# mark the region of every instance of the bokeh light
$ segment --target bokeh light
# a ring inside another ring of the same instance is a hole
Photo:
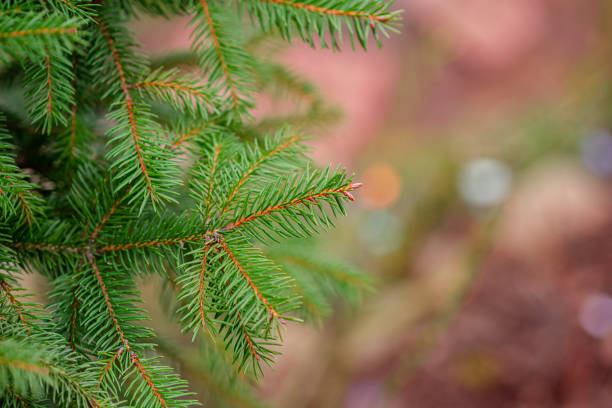
[[[360,199],[363,200],[364,205],[370,208],[377,209],[387,208],[393,205],[399,197],[401,192],[401,178],[396,168],[389,164],[381,163],[376,163],[366,168],[358,177],[363,182],[363,186],[360,192]]]
[[[510,192],[511,184],[511,171],[505,164],[497,160],[488,158],[481,158],[468,162],[461,171],[458,182],[458,187],[462,197],[469,204],[475,207],[487,207],[499,204],[505,200]]]
[[[582,156],[585,166],[596,175],[605,178],[612,177],[612,134],[606,130],[601,129],[589,133],[582,143]]]
[[[580,323],[584,330],[592,336],[598,338],[605,338],[612,330],[612,298],[610,295],[599,293],[588,296],[583,302],[580,313]]]

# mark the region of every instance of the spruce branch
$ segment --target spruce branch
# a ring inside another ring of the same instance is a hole
[[[208,26],[209,26],[210,36],[213,42],[214,48],[217,54],[221,68],[225,77],[233,105],[237,108],[238,102],[238,98],[234,83],[233,82],[233,78],[230,76],[227,64],[220,44],[218,35],[215,31],[214,23],[209,10],[207,0],[201,0],[202,7]]]
[[[134,317],[138,318],[142,314],[141,310],[125,302],[131,297],[135,296],[135,292],[122,289],[114,281],[112,286],[104,280],[102,273],[92,253],[88,251],[86,258],[103,299],[108,317],[112,328],[116,335],[115,340],[110,336],[106,335],[104,339],[96,339],[97,348],[107,351],[117,350],[111,359],[103,366],[98,382],[115,381],[118,375],[130,380],[127,392],[134,405],[139,406],[152,398],[162,407],[175,406],[180,407],[193,405],[195,401],[182,398],[191,395],[185,388],[185,382],[169,371],[167,367],[159,366],[157,358],[143,358],[140,353],[151,348],[151,345],[142,341],[151,337],[151,331],[136,327],[129,323]],[[124,298],[121,302],[116,301],[121,309],[116,309],[110,294],[112,290],[123,294]],[[109,372],[114,369],[116,374],[110,376]]]
[[[105,24],[102,20],[99,20],[99,24],[108,44],[119,78],[121,86],[121,89],[125,97],[125,108],[127,112],[127,117],[129,121],[129,126],[134,145],[135,152],[139,162],[140,168],[145,179],[146,186],[151,197],[155,200],[150,175],[144,160],[140,138],[136,123],[134,116],[134,107],[132,99],[121,61],[110,33]]]
[[[49,35],[76,34],[78,28],[74,27],[44,27],[44,28],[16,30],[11,31],[7,30],[0,32],[0,39],[6,40],[6,39],[22,37],[33,36],[39,36],[43,37]]]
[[[80,52],[73,52],[72,65],[73,77],[71,88],[74,92],[74,95],[68,109],[69,113],[63,115],[67,117],[67,124],[57,134],[52,146],[53,152],[57,158],[57,162],[63,165],[66,178],[70,180],[80,164],[87,162],[92,153],[92,143],[94,138],[88,121],[94,114],[91,107],[85,101],[88,96],[84,91],[88,90],[88,85],[84,79],[87,77],[87,73],[83,71],[84,60]]]
[[[105,76],[105,80],[110,86],[105,94],[114,98],[111,106],[115,109],[108,114],[108,118],[117,123],[107,133],[112,148],[107,154],[108,159],[113,160],[112,169],[116,169],[118,173],[125,176],[119,183],[122,188],[133,187],[130,202],[140,202],[143,208],[148,199],[155,205],[162,201],[172,200],[172,188],[177,185],[176,176],[179,169],[172,160],[173,156],[168,150],[164,149],[161,128],[145,103],[136,101],[130,91],[130,81],[135,81],[138,76],[136,70],[146,70],[146,65],[132,49],[137,46],[130,40],[129,35],[120,27],[110,26],[100,17],[97,21],[105,42],[96,46],[96,57],[100,59],[98,71]],[[110,56],[111,66],[105,63]]]
[[[74,299],[72,305],[72,309],[70,317],[69,343],[72,350],[75,351],[75,344],[76,324],[79,304],[78,297],[74,295]]]
[[[89,0],[46,0],[45,3],[46,7],[55,12],[79,17],[87,21],[92,21],[95,19],[96,11],[99,6],[98,2]]]
[[[178,137],[176,139],[171,145],[170,149],[174,150],[179,149],[183,146],[184,146],[185,141],[186,142],[192,138],[203,130],[204,130],[202,126],[198,126],[184,133]]]
[[[44,59],[45,49],[62,49],[71,50],[75,44],[82,42],[79,30],[83,24],[78,18],[68,17],[61,14],[52,13],[47,15],[42,12],[18,12],[14,18],[0,18],[0,58],[3,54],[11,56],[20,61],[24,61],[29,56],[35,57],[39,60]]]
[[[264,165],[267,161],[271,160],[274,156],[279,155],[293,146],[294,146],[299,142],[300,138],[299,136],[294,136],[271,150],[263,154],[253,163],[249,166],[233,188],[226,200],[226,204],[222,211],[221,215],[225,214],[234,198],[246,181]]]
[[[22,312],[22,306],[11,292],[10,286],[2,279],[0,279],[0,285],[10,303],[13,307],[17,315],[23,326],[29,329]]]
[[[0,113],[0,218],[7,222],[16,222],[20,225],[24,223],[30,225],[34,223],[38,217],[44,210],[44,206],[40,197],[35,191],[36,186],[27,180],[27,175],[22,172],[15,163],[14,145],[9,142],[10,136],[5,127],[5,118]]]
[[[114,202],[112,206],[99,222],[94,229],[89,238],[91,242],[95,240],[106,223],[117,210],[119,208],[119,204],[124,200],[131,190],[131,186],[125,190],[122,196],[121,196]]]
[[[238,228],[243,226],[253,234],[258,237],[257,228],[265,229],[276,223],[276,231],[280,236],[289,237],[300,237],[309,236],[318,229],[317,225],[329,226],[332,222],[322,204],[326,202],[333,211],[337,204],[340,211],[344,211],[340,199],[355,200],[350,192],[360,187],[361,183],[349,183],[341,173],[330,177],[328,168],[327,174],[306,173],[300,178],[295,178],[287,182],[281,181],[274,186],[264,190],[259,199],[254,200],[252,208],[244,210],[239,219],[233,223],[232,228]],[[274,197],[273,190],[283,191],[287,194]],[[297,222],[300,218],[304,222]]]
[[[0,400],[14,406],[175,408],[199,405],[183,379],[161,363],[156,333],[149,326],[136,280],[158,278],[172,286],[170,313],[198,348],[212,354],[198,370],[218,378],[216,395],[227,404],[249,405],[253,397],[244,383],[263,373],[263,364],[272,365],[280,350],[284,322],[327,314],[337,297],[353,301],[366,285],[360,274],[303,253],[261,247],[286,238],[307,238],[330,227],[359,186],[342,168],[312,169],[302,134],[278,122],[298,117],[304,122],[321,120],[323,103],[312,85],[280,65],[264,59],[252,44],[278,28],[287,39],[294,30],[311,45],[313,36],[328,38],[337,47],[343,29],[365,46],[369,33],[375,36],[393,29],[397,16],[386,1],[238,0],[232,4],[215,1],[129,0],[17,0],[0,3],[0,84],[17,97],[0,105],[0,244],[0,378]],[[155,15],[192,15],[192,51],[179,58],[166,58],[151,71],[149,59],[124,24],[142,12]],[[310,104],[305,114],[298,109],[281,118],[264,117],[255,122],[249,115],[258,94],[276,87]],[[23,271],[44,275],[50,282],[49,303],[45,309],[28,301],[17,279]],[[246,27],[235,4],[260,22],[260,27]],[[180,71],[197,60],[201,73]],[[181,359],[169,352],[174,363]]]
[[[378,10],[376,12],[370,13],[362,11],[349,10],[345,10],[319,6],[315,4],[309,4],[291,1],[289,0],[256,0],[258,1],[271,3],[309,11],[315,14],[325,14],[346,17],[350,17],[383,22],[387,22],[391,20],[391,16]]]
[[[189,75],[179,74],[178,70],[172,69],[165,71],[160,67],[135,84],[128,86],[139,91],[141,95],[159,99],[184,111],[189,112],[200,119],[207,119],[210,113],[215,114],[215,105],[219,105],[215,102],[216,94],[215,89],[202,84],[200,80]]]
[[[99,288],[103,295],[103,299],[106,305],[107,310],[108,314],[112,321],[113,327],[119,338],[121,342],[123,347],[130,351],[130,347],[126,337],[122,330],[114,309],[111,302],[109,294],[103,279],[91,253],[86,253],[87,261],[92,269],[99,286]]]
[[[197,348],[189,350],[172,342],[168,338],[160,343],[164,353],[180,363],[182,368],[192,378],[196,378],[206,391],[206,400],[215,407],[265,408],[271,406],[262,401],[245,382],[244,376],[237,374],[231,364],[231,357],[228,361],[227,351],[219,348],[219,342],[211,340],[202,342]]]
[[[45,47],[43,58],[39,61],[32,61],[26,64],[26,79],[25,83],[27,100],[32,117],[33,122],[42,124],[42,132],[51,132],[52,127],[57,125],[66,126],[74,103],[74,75],[72,63],[63,52],[52,51]]]
[[[6,310],[0,311],[0,337],[0,376],[5,380],[9,393],[19,395],[21,401],[37,406],[41,403],[57,406],[94,407],[117,407],[106,392],[93,386],[93,365],[81,359],[66,347],[65,341],[51,330],[52,326],[47,316],[39,309],[29,316],[28,326],[21,328],[6,321]],[[6,389],[0,386],[0,397]]]
[[[229,248],[225,242],[221,242],[220,244],[225,252],[239,271],[255,294],[268,309],[272,318],[278,319],[279,315],[278,313],[270,303],[268,299],[264,296],[258,287],[254,282],[249,274],[245,270],[244,266],[237,260],[236,256]]]
[[[221,96],[227,101],[223,108],[229,110],[231,114],[227,120],[231,121],[246,113],[246,108],[252,107],[253,79],[252,75],[254,60],[243,47],[241,39],[242,35],[241,23],[236,17],[228,14],[226,7],[221,7],[216,2],[210,3],[205,0],[201,0],[191,23],[195,27],[192,35],[194,39],[193,46],[194,50],[200,57],[200,65],[209,78],[210,82],[222,88]]]
[[[332,48],[339,49],[342,42],[342,30],[346,28],[353,49],[355,38],[364,50],[366,49],[370,32],[380,48],[381,44],[379,34],[388,35],[386,31],[396,31],[396,24],[399,19],[400,13],[396,11],[389,11],[393,1],[387,2],[383,1],[355,0],[348,1],[340,0],[327,1],[315,0],[307,0],[300,2],[289,0],[236,0],[237,4],[246,8],[253,19],[257,20],[260,26],[266,31],[271,31],[273,27],[278,29],[283,37],[291,39],[293,29],[297,30],[302,40],[314,46],[313,33],[318,36],[322,47],[328,48],[328,37]]]

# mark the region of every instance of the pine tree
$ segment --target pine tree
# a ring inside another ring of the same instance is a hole
[[[210,399],[231,406],[261,406],[248,390],[249,378],[262,374],[262,364],[271,364],[277,353],[283,324],[288,320],[312,319],[329,313],[335,296],[354,300],[369,281],[358,272],[316,256],[303,242],[280,246],[274,243],[307,238],[330,227],[359,186],[342,168],[314,169],[309,160],[302,133],[331,114],[312,85],[268,57],[262,46],[274,33],[289,41],[295,35],[310,44],[339,49],[344,37],[366,49],[370,35],[380,44],[379,35],[394,30],[399,16],[385,0],[235,0],[159,0],[27,0],[1,2],[0,16],[0,407],[183,407],[199,405],[185,380],[159,360],[182,361],[181,370],[207,377],[212,388]],[[153,60],[144,53],[124,24],[139,15],[192,15],[192,51]],[[148,328],[137,281],[157,277],[167,283],[168,310],[202,352],[195,362],[184,358],[181,351]],[[275,87],[310,103],[309,110],[282,117],[255,120],[250,114],[258,94]],[[23,273],[37,273],[49,279],[48,305],[31,303],[19,280]]]

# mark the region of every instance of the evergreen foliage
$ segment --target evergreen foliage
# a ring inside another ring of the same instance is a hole
[[[342,168],[312,168],[302,136],[308,125],[322,122],[328,113],[314,86],[255,50],[272,32],[286,39],[296,35],[313,45],[316,36],[324,46],[340,47],[343,35],[366,48],[369,39],[394,30],[398,15],[385,0],[239,0],[235,1],[129,0],[26,0],[1,2],[0,11],[0,407],[185,407],[199,405],[191,388],[174,369],[159,362],[163,355],[191,377],[202,378],[211,386],[204,393],[218,406],[262,406],[249,389],[250,379],[262,374],[262,364],[271,364],[280,347],[282,326],[287,320],[315,319],[330,314],[335,298],[356,301],[371,283],[359,272],[320,257],[302,241],[331,226],[359,185]],[[138,15],[192,15],[192,51],[166,58],[166,68],[145,54],[124,24]],[[158,278],[168,284],[162,302],[201,352],[194,361],[145,324],[149,317],[142,304],[138,280]],[[249,114],[258,94],[276,88],[310,104],[308,112],[256,120]],[[20,282],[23,272],[39,273],[50,281],[46,306],[30,302]],[[292,244],[278,245],[290,237]]]

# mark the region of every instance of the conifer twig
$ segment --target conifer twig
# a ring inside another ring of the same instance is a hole
[[[296,2],[289,0],[256,0],[258,1],[282,5],[298,9],[306,10],[315,14],[325,14],[346,17],[351,17],[382,22],[389,22],[391,18],[385,15],[380,16],[380,15],[366,13],[358,11],[350,11],[337,9],[333,9],[315,5]]]
[[[10,286],[2,279],[0,279],[0,286],[4,290],[9,301],[13,306],[20,320],[26,329],[30,330],[29,326],[28,326],[22,313],[22,307],[14,296],[11,292]]]
[[[271,315],[275,318],[278,318],[279,316],[276,310],[272,306],[266,297],[264,297],[262,293],[246,271],[244,267],[237,259],[234,253],[232,252],[224,241],[221,241],[220,244],[225,252],[229,257],[235,265],[256,295],[264,304],[269,310]]]
[[[227,83],[229,88],[234,108],[238,108],[238,96],[235,87],[234,82],[231,76],[220,45],[218,36],[216,34],[214,26],[214,23],[209,10],[207,0],[200,0],[201,5],[207,21],[209,27],[210,33],[213,43],[215,49],[225,77]]]
[[[225,214],[229,208],[231,202],[242,186],[246,183],[249,178],[265,161],[278,154],[289,147],[295,144],[300,140],[301,140],[300,136],[294,136],[282,144],[271,151],[264,154],[245,172],[231,192],[229,196],[226,200],[227,204],[221,212],[221,216]]]
[[[110,48],[112,57],[117,70],[120,81],[122,91],[125,97],[125,105],[128,115],[130,127],[135,149],[139,162],[142,173],[145,178],[147,188],[150,195],[155,202],[156,199],[153,191],[149,172],[144,161],[139,133],[135,123],[133,103],[132,97],[129,91],[129,87],[125,77],[125,75],[123,67],[115,46],[114,41],[104,22],[100,19],[97,19],[98,23]]]
[[[58,27],[56,28],[45,28],[26,30],[21,30],[9,32],[0,32],[0,39],[7,38],[11,38],[28,36],[45,35],[70,34],[77,34],[77,27],[70,27],[66,28],[62,27]]]

